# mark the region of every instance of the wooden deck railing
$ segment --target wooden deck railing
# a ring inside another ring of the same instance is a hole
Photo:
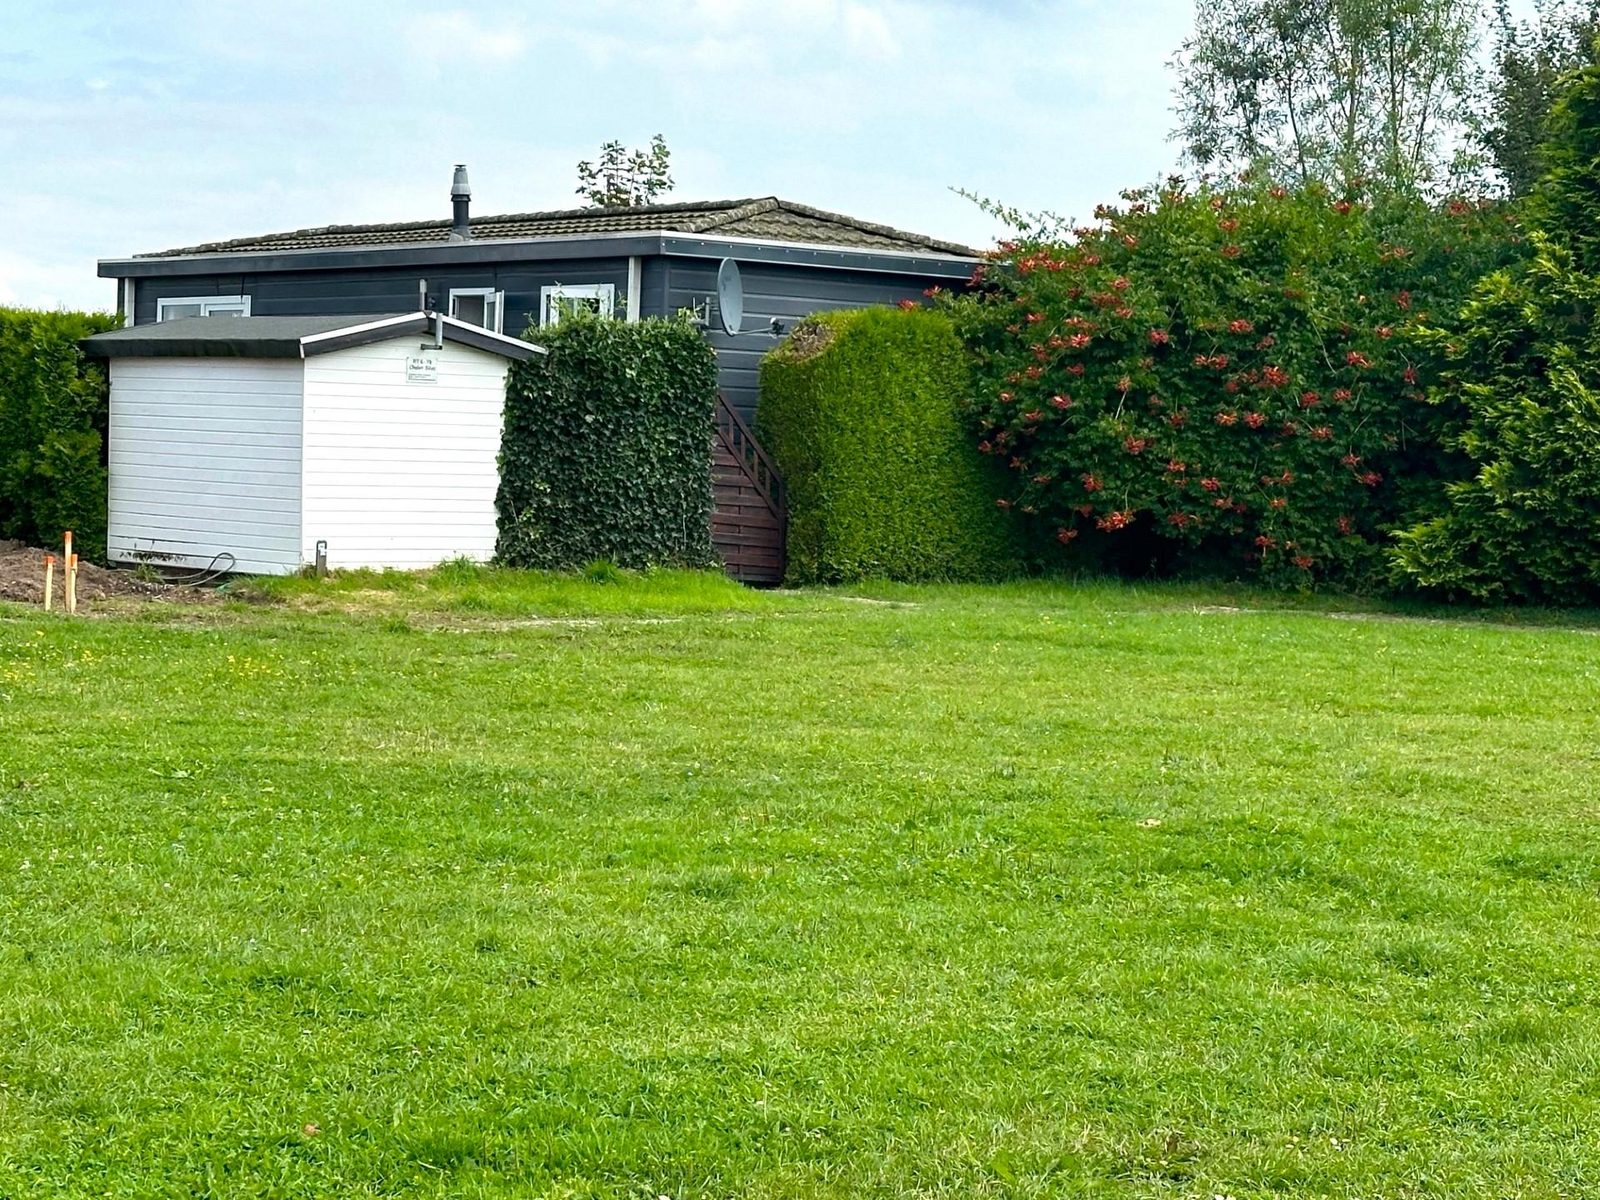
[[[783,483],[777,469],[738,411],[719,393],[715,412],[716,428],[725,445],[737,460],[747,466],[752,482],[778,513],[783,509]]]
[[[781,475],[740,414],[719,395],[715,411],[716,442],[713,466],[714,504],[711,537],[731,576],[746,583],[772,585],[780,583],[784,576],[787,515]]]

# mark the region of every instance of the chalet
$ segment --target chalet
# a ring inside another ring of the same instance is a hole
[[[232,239],[99,262],[99,275],[117,281],[118,310],[128,327],[207,317],[353,317],[438,311],[457,323],[517,338],[581,309],[628,321],[689,310],[702,319],[719,361],[723,403],[719,408],[717,458],[719,517],[714,533],[735,574],[758,580],[774,572],[770,541],[782,518],[772,472],[747,428],[757,399],[758,360],[795,321],[816,311],[921,300],[928,287],[960,285],[979,261],[968,247],[773,198],[473,216],[466,170],[456,167],[449,219],[389,224],[328,226]],[[739,264],[745,308],[739,333],[724,333],[717,310],[718,265],[730,259]],[[764,502],[771,510],[769,522],[756,511]]]

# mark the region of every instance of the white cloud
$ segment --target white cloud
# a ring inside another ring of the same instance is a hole
[[[93,261],[86,256],[76,260],[49,260],[25,256],[0,249],[0,305],[45,309],[110,310],[115,308],[115,284],[95,278]]]
[[[453,66],[470,67],[476,64],[506,64],[521,58],[527,47],[526,39],[518,28],[501,21],[486,25],[471,13],[458,10],[406,18],[407,41],[412,53],[437,70],[446,70]]]
[[[13,51],[28,67],[0,76],[0,151],[29,188],[0,191],[0,227],[27,232],[0,261],[0,293],[13,303],[107,305],[111,286],[94,276],[92,259],[298,226],[447,216],[450,164],[470,164],[478,213],[521,211],[574,204],[575,164],[610,138],[641,146],[658,131],[672,148],[681,199],[777,194],[905,228],[980,244],[998,233],[992,220],[946,190],[956,184],[1016,205],[1082,216],[1125,186],[1150,181],[1171,165],[1168,58],[1188,28],[1190,0],[640,0],[430,6],[426,0],[205,1],[179,18],[100,0],[80,0],[81,16],[70,21],[51,6],[31,7]],[[460,88],[438,83],[459,67]]]
[[[884,12],[860,3],[850,3],[843,9],[842,18],[846,43],[852,52],[863,57],[878,59],[894,59],[900,56],[901,48],[891,28],[889,18]]]
[[[746,20],[756,9],[750,0],[691,0],[688,15],[696,21],[701,21],[720,26],[727,26]]]

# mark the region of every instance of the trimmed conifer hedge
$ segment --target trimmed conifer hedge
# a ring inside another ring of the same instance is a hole
[[[115,327],[118,321],[108,314],[46,312],[0,308],[0,537],[53,546],[63,530],[74,530],[76,550],[86,559],[103,560],[106,548],[107,478],[104,449],[108,417],[108,391],[104,367],[88,359],[77,346],[80,339]]]
[[[834,582],[874,577],[908,580],[981,580],[1011,574],[1018,560],[1012,532],[995,506],[995,470],[981,458],[964,429],[962,413],[970,388],[963,348],[946,316],[928,310],[873,308],[810,317],[763,360],[756,432],[785,478],[789,505],[788,574],[791,582]]]
[[[508,377],[498,505],[499,514],[498,557],[510,566],[566,570],[603,558],[628,569],[660,565],[703,567],[715,562],[710,540],[711,448],[717,377],[715,355],[697,329],[683,319],[656,319],[630,323],[580,316],[567,316],[557,328],[536,331],[548,354],[513,366]]]
[[[1411,581],[1436,593],[1494,603],[1600,604],[1600,389],[1600,345],[1594,333],[1600,303],[1600,114],[1600,65],[1569,74],[1550,118],[1552,138],[1542,150],[1548,168],[1527,205],[1532,257],[1486,276],[1457,311],[1440,314],[1417,333],[1417,342],[1435,355],[1439,383],[1429,396],[1441,415],[1444,448],[1465,458],[1466,472],[1447,487],[1447,507],[1401,534],[1395,560]]]

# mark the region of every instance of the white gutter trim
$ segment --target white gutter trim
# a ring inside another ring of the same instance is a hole
[[[628,273],[626,309],[626,320],[630,323],[636,323],[640,320],[642,281],[642,258],[638,255],[631,255],[628,260]]]
[[[317,334],[307,335],[300,339],[301,353],[305,358],[307,347],[324,340],[344,338],[352,334],[378,330],[391,326],[414,322],[420,318],[426,318],[427,314],[420,311],[349,326]]]
[[[475,335],[488,338],[522,350],[530,348],[540,354],[549,353],[545,347],[521,339],[500,333],[451,317],[436,314],[445,326],[469,331]]]
[[[438,313],[418,311],[310,335],[303,336],[300,340],[301,357],[305,358],[321,342],[347,338],[354,334],[381,331],[389,327],[402,326],[420,321],[437,322],[436,328],[452,328],[466,331],[475,338],[486,339],[516,349],[519,354],[529,350],[542,355],[548,353],[547,348]]]

